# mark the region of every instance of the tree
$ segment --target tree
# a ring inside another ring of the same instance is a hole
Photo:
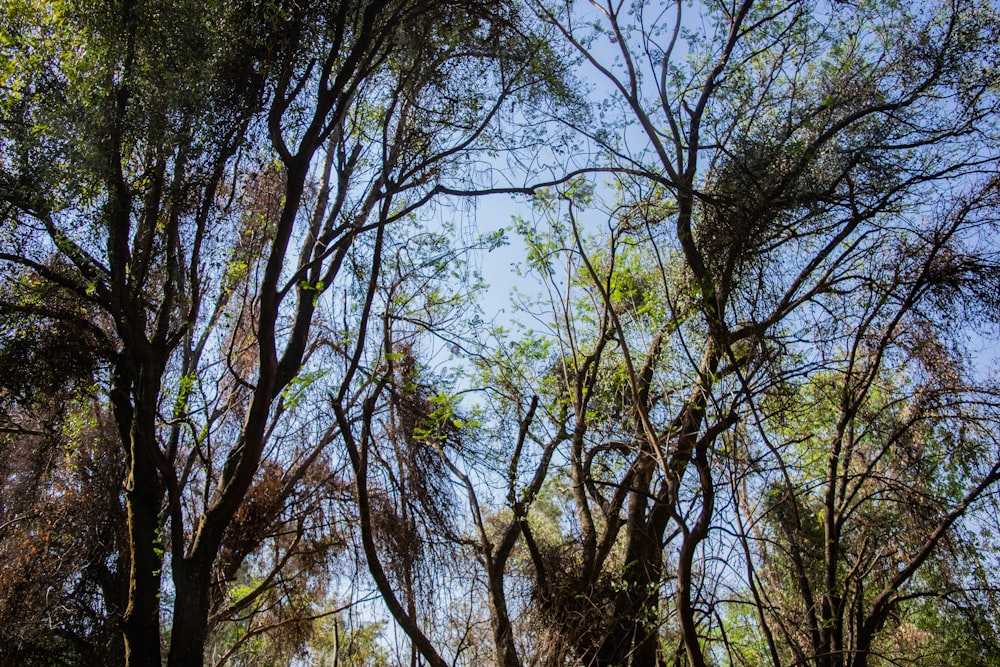
[[[958,589],[929,575],[931,553],[940,555],[996,488],[995,441],[977,427],[994,421],[995,390],[938,340],[961,336],[957,303],[990,312],[995,276],[996,155],[991,152],[996,90],[995,13],[988,5],[957,3],[912,10],[890,4],[704,3],[701,29],[685,20],[683,3],[599,3],[531,4],[610,90],[597,127],[575,127],[604,149],[609,183],[587,187],[569,180],[542,199],[542,221],[526,227],[529,257],[550,298],[532,312],[551,331],[548,382],[520,388],[513,398],[544,390],[549,436],[564,434],[569,508],[560,540],[546,548],[530,535],[531,521],[522,523],[540,614],[584,664],[653,665],[672,656],[691,665],[707,665],[728,651],[727,598],[744,596],[773,663],[817,661],[822,664],[866,664],[882,651],[874,640],[906,600]],[[907,536],[899,571],[880,579],[846,542],[846,526],[899,494],[882,472],[920,428],[924,440],[948,430],[966,432],[957,454],[986,462],[948,495],[914,489],[927,513],[921,521],[885,514]],[[800,608],[815,616],[813,643],[795,653],[804,620],[768,619],[766,609],[778,609],[780,579],[757,581],[760,548],[769,564],[813,558],[799,566]],[[937,395],[945,404],[913,406],[904,430],[888,431],[861,474],[852,427],[874,441],[880,411],[868,402],[876,386],[892,412]],[[787,422],[801,408],[789,394],[832,371],[838,379],[831,394],[841,418],[812,413],[798,431]],[[771,428],[791,428],[781,440],[827,468],[825,505],[794,510],[814,494],[817,480],[793,475]],[[799,514],[818,517],[819,533],[800,515],[790,535],[761,533],[742,553],[728,526],[745,502],[753,502],[746,531]],[[933,348],[934,364],[957,369],[958,379],[929,393],[913,366]],[[833,438],[817,440],[807,428],[826,417]],[[761,482],[760,470],[777,471],[775,488]],[[904,377],[894,391],[876,378]],[[769,539],[787,546],[776,556]]]
[[[0,351],[4,371],[0,399],[2,422],[0,469],[4,482],[0,490],[0,509],[4,518],[0,528],[0,556],[4,564],[0,577],[3,592],[0,596],[0,660],[11,664],[54,665],[118,664],[115,658],[121,656],[121,638],[116,629],[124,609],[126,563],[120,559],[125,542],[124,509],[118,496],[123,472],[120,460],[109,445],[115,438],[110,415],[98,408],[92,387],[95,369],[87,335],[63,329],[58,321],[42,328],[37,321],[15,331]],[[80,336],[67,345],[66,335]]]
[[[0,614],[25,624],[16,659],[86,662],[100,644],[128,665],[173,664],[304,656],[332,632],[337,660],[378,661],[377,625],[340,625],[342,612],[366,597],[332,583],[354,549],[388,615],[408,641],[395,660],[441,665],[492,659],[505,667],[521,664],[929,664],[963,632],[980,635],[983,661],[996,649],[995,590],[979,560],[1000,553],[991,511],[998,491],[997,386],[962,349],[972,317],[994,325],[1000,290],[997,229],[998,16],[992,6],[972,0],[902,6],[892,2],[505,2],[100,0],[78,5],[17,0],[0,12],[0,216],[0,311],[5,483],[0,549],[37,548],[37,561],[8,560],[0,575],[32,604],[16,612],[0,598]],[[525,250],[522,267],[546,292],[521,304],[537,331],[489,332],[474,307],[479,283],[466,268],[470,256],[503,242],[503,234],[469,240],[429,215],[440,197],[489,193],[532,195],[533,218],[515,222]],[[561,61],[572,59],[598,83],[591,89],[554,76]],[[476,366],[463,377],[446,368],[451,356]],[[93,521],[76,510],[89,497],[101,499]],[[61,625],[55,640],[37,631],[42,618]],[[346,635],[357,637],[359,652],[339,649]],[[511,174],[490,173],[506,154]]]
[[[200,664],[213,615],[225,601],[221,586],[267,536],[325,448],[343,433],[341,422],[313,432],[294,404],[317,376],[307,366],[320,349],[342,374],[325,380],[343,406],[368,340],[366,329],[385,249],[395,242],[387,228],[430,200],[436,180],[494,130],[493,122],[507,95],[531,83],[522,56],[530,41],[500,57],[495,40],[515,33],[517,17],[500,3],[359,2],[255,3],[125,2],[80,6],[16,3],[4,9],[4,76],[2,198],[9,233],[4,239],[5,316],[44,317],[100,335],[101,391],[114,418],[126,472],[123,486],[129,571],[123,622],[127,664],[160,664],[160,615],[167,610],[170,624],[169,664]],[[13,285],[26,281],[47,300],[18,301]],[[161,611],[162,574],[169,573],[174,603]],[[282,470],[273,489],[268,474],[265,456]],[[83,302],[84,309],[53,308],[53,299]],[[352,304],[338,313],[334,289]],[[305,437],[306,447],[282,447],[294,437]]]
[[[954,605],[956,610],[997,593],[970,575],[976,561],[968,523],[980,521],[969,506],[984,501],[998,477],[989,425],[996,419],[996,386],[972,379],[960,353],[945,336],[956,334],[937,308],[981,308],[970,279],[989,281],[994,270],[955,262],[953,232],[993,205],[974,196],[932,226],[927,246],[889,255],[893,264],[875,262],[858,274],[894,294],[939,293],[918,306],[909,298],[872,299],[837,317],[854,326],[817,347],[823,351],[808,377],[788,378],[758,399],[759,439],[753,444],[731,443],[749,459],[737,463],[741,508],[751,580],[763,624],[773,628],[772,650],[783,662],[809,660],[830,664],[868,664],[869,656],[906,661],[948,649],[954,662],[962,656],[955,647],[893,645],[895,638],[912,632],[918,606]],[[992,630],[984,633],[984,654],[996,648]],[[982,544],[992,550],[996,543],[984,532]],[[756,498],[747,497],[749,488],[762,491]],[[941,289],[950,295],[939,301]]]

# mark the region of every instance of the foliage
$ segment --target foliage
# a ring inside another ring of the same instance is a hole
[[[1,660],[30,664],[198,664],[661,665],[965,665],[1000,663],[997,585],[1000,393],[991,359],[970,346],[995,342],[1000,300],[998,121],[1000,18],[990,2],[771,2],[319,0],[88,0],[73,2],[10,1],[0,11],[0,593]],[[478,261],[488,252],[509,253],[520,276],[511,311],[496,317]],[[474,229],[490,204],[463,206],[474,195],[522,196],[508,234]]]

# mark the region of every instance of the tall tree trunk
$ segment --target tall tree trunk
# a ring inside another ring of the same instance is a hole
[[[144,438],[152,437],[144,428],[151,419],[146,408],[139,404],[128,442],[129,469],[126,484],[126,507],[129,535],[129,555],[130,561],[128,602],[123,618],[123,629],[127,667],[161,667],[159,614],[160,610],[160,586],[163,548],[160,539],[160,512],[163,494],[155,465],[149,454],[148,448],[156,444],[144,442]]]
[[[211,582],[208,577],[211,569],[198,562],[185,558],[173,562],[173,580],[175,591],[174,615],[168,659],[168,667],[200,667],[204,664],[205,645],[207,640]]]
[[[491,608],[491,624],[494,637],[494,645],[497,652],[496,661],[497,667],[521,667],[514,642],[513,629],[509,617],[503,584],[504,577],[502,572],[495,569],[496,564],[492,563],[493,567],[489,567],[488,576],[489,596]]]
[[[140,366],[132,355],[122,352],[115,361],[109,395],[119,436],[126,460],[125,509],[128,532],[128,583],[122,626],[125,662],[128,667],[160,667],[160,586],[163,548],[160,538],[160,514],[163,497],[163,490],[152,454],[156,449],[156,398],[159,392],[159,373],[150,372],[150,364],[144,373],[137,370]]]
[[[655,617],[659,602],[659,584],[662,578],[663,538],[666,525],[666,516],[661,505],[657,504],[647,511],[647,492],[633,493],[628,519],[624,561],[627,565],[623,577],[622,587],[616,597],[611,629],[597,653],[596,664],[609,666],[656,667],[658,660],[657,624],[647,620]],[[655,460],[647,451],[648,465],[638,477],[636,487],[640,489],[648,489],[655,466]]]

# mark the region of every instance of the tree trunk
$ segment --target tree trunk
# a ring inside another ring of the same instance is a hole
[[[173,581],[175,589],[175,596],[174,614],[168,662],[168,667],[202,667],[204,662],[205,646],[207,638],[210,597],[210,582],[207,577],[209,569],[190,559],[178,559],[173,565]]]
[[[123,618],[126,664],[130,667],[161,667],[159,614],[160,608],[160,585],[162,561],[162,550],[159,540],[159,512],[162,495],[153,463],[133,438],[131,464],[126,495],[126,504],[129,533],[129,548],[130,564],[128,602]]]
[[[700,512],[693,529],[684,536],[678,559],[677,584],[677,613],[683,642],[689,665],[693,667],[705,667],[706,663],[697,629],[693,605],[694,573],[694,562],[697,548],[707,536],[714,509],[714,486],[708,459],[708,443],[700,440],[695,447],[695,461],[703,494]]]
[[[507,606],[503,586],[503,573],[496,571],[495,564],[488,573],[489,581],[489,596],[491,608],[491,622],[494,639],[494,644],[497,652],[496,661],[497,667],[521,667],[514,642],[513,631],[507,610]]]
[[[662,543],[666,522],[658,504],[650,512],[648,518],[643,515],[641,524],[634,527],[627,537],[625,560],[628,565],[623,575],[622,589],[616,597],[614,617],[611,629],[597,654],[596,665],[617,665],[635,667],[655,667],[660,664],[658,651],[656,614],[659,604],[659,589],[663,568],[663,550]],[[643,494],[642,509],[645,515],[645,495]]]
[[[161,667],[160,636],[160,587],[163,549],[160,537],[160,518],[163,490],[151,453],[157,446],[155,437],[156,399],[159,389],[159,377],[155,374],[134,372],[134,368],[123,356],[116,365],[113,377],[111,396],[117,425],[124,448],[128,467],[125,488],[125,500],[128,531],[129,572],[127,605],[122,619],[126,666],[131,667]]]

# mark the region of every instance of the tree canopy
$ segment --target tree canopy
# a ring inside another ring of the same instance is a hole
[[[31,665],[412,665],[777,666],[1000,665],[1000,442],[1000,225],[1000,14],[990,1],[622,1],[236,0],[13,0],[0,11],[0,662]],[[484,257],[502,257],[517,276],[482,272]],[[489,284],[517,284],[501,311]]]

